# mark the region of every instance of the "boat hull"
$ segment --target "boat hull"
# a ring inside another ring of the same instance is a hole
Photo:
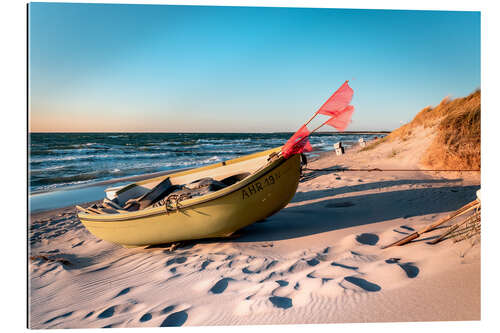
[[[270,163],[247,178],[226,189],[215,192],[209,196],[192,199],[182,202],[180,208],[168,212],[164,206],[138,212],[122,214],[96,215],[81,213],[79,217],[84,226],[95,236],[104,240],[130,247],[160,244],[178,241],[208,238],[227,237],[240,229],[275,213],[287,205],[293,197],[297,188],[301,172],[300,155],[295,155],[286,160],[281,157]]]

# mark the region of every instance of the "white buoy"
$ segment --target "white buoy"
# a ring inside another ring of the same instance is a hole
[[[362,147],[365,147],[366,145],[366,143],[363,138],[359,138],[358,143],[359,141],[359,145]]]

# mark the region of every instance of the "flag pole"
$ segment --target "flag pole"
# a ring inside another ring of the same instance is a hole
[[[337,95],[339,91],[344,85],[348,84],[349,80],[346,80],[340,87],[340,88],[335,91],[322,105],[313,115],[307,122],[302,125],[300,129],[304,128],[305,127],[307,131],[307,125],[318,115],[325,105],[329,102]],[[295,141],[294,145],[298,144],[307,138],[313,133],[326,124],[332,119],[337,117],[339,115],[335,115],[327,120],[319,126],[317,127],[307,135],[303,137],[296,142]],[[282,156],[282,151],[278,152],[278,156]]]
[[[334,117],[331,117],[319,126],[317,127],[313,130],[307,135],[298,140],[295,144],[298,144],[307,138],[313,133],[326,124]],[[282,152],[280,151],[278,154],[278,156],[281,156]]]
[[[303,140],[309,137],[309,136],[320,128],[322,127],[330,121],[333,117],[330,118],[320,125],[310,132],[309,133],[307,136],[305,136],[297,141],[296,144],[297,144]]]

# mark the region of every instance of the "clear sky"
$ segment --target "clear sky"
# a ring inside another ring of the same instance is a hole
[[[445,96],[462,97],[480,87],[480,12],[362,10],[298,8],[278,8],[95,4],[31,3],[29,7],[29,90],[30,130],[34,132],[252,132],[293,131],[300,127],[346,79],[354,90],[353,104],[356,108],[349,130],[391,130],[412,119],[417,112],[427,105],[437,105]]]

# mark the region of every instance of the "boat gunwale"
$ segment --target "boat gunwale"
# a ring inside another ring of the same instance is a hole
[[[185,200],[186,203],[174,211],[167,211],[164,205],[150,209],[152,210],[146,209],[146,210],[115,214],[108,214],[102,215],[81,213],[77,214],[79,218],[85,221],[94,222],[110,222],[138,220],[143,218],[172,213],[187,208],[215,200],[233,193],[245,187],[257,179],[262,177],[263,175],[272,171],[287,161],[288,160],[281,157],[273,161],[272,161],[248,177],[236,183],[218,191],[206,195]],[[138,215],[134,215],[139,212],[143,212],[145,214]],[[269,150],[272,151],[277,148]]]
[[[192,168],[185,170],[181,170],[168,175],[168,177],[174,178],[187,175],[198,172],[217,168],[250,160],[261,156],[268,155],[274,152],[281,150],[282,146],[277,147],[266,150],[257,152],[243,156],[231,159],[200,167],[196,168]],[[116,191],[116,194],[120,194],[126,187],[133,186],[137,186],[149,183],[153,181],[159,181],[165,179],[165,175],[163,175],[141,180],[124,186]],[[112,189],[112,188],[104,190],[106,191]]]

